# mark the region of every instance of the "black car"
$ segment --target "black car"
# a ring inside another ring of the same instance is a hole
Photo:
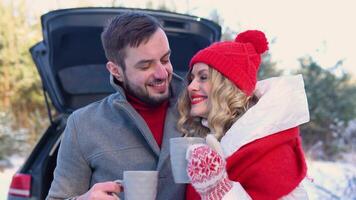
[[[120,8],[76,8],[52,11],[42,16],[41,20],[44,39],[32,47],[30,51],[42,80],[49,115],[51,123],[26,161],[14,176],[9,190],[8,199],[45,199],[53,178],[53,172],[55,168],[57,155],[62,133],[66,125],[66,119],[71,112],[92,102],[97,101],[114,92],[109,83],[109,73],[105,68],[106,58],[101,44],[100,35],[108,19],[125,11],[134,9]],[[172,52],[171,61],[175,72],[183,77],[187,70],[188,63],[193,54],[199,50],[220,39],[221,33],[221,27],[214,22],[197,17],[164,11],[146,10],[139,10],[152,15],[161,22],[168,37]],[[58,114],[54,118],[49,105],[50,101]]]

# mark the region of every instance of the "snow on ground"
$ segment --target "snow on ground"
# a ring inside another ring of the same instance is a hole
[[[312,161],[308,160],[308,175],[314,182],[305,181],[305,186],[308,192],[310,199],[323,200],[334,200],[338,199],[347,200],[356,200],[356,163],[331,162],[323,161]]]
[[[350,163],[336,162],[318,161],[308,160],[308,180],[304,180],[304,187],[308,192],[310,200],[356,200],[356,162]],[[4,170],[0,172],[0,199],[6,199],[9,186],[13,175],[25,160],[21,157],[12,157],[11,160],[13,167]]]

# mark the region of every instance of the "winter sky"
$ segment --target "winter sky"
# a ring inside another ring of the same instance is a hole
[[[239,32],[249,29],[258,29],[264,31],[270,41],[274,40],[274,43],[270,45],[270,52],[274,61],[276,61],[279,68],[290,69],[296,69],[299,65],[298,58],[309,55],[323,67],[329,68],[335,65],[339,60],[344,61],[340,69],[356,76],[356,33],[356,28],[354,20],[356,19],[356,1],[352,0],[271,0],[268,1],[257,0],[151,0],[154,8],[163,3],[169,7],[174,6],[177,12],[185,12],[189,10],[190,14],[202,17],[208,17],[215,8],[224,20],[223,25],[227,26],[234,31]],[[111,5],[112,0],[103,0],[99,1],[91,0],[51,0],[47,1],[39,0],[32,0],[31,5],[33,9],[42,8],[43,13],[51,9],[73,7],[84,4],[89,2],[91,6],[106,6]],[[144,8],[149,0],[116,0],[116,5],[122,5],[128,7],[135,7]]]

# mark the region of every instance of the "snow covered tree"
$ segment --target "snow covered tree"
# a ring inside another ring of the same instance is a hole
[[[356,85],[350,82],[350,76],[347,74],[337,76],[329,71],[322,68],[310,58],[308,59],[300,60],[301,66],[299,73],[303,74],[308,101],[311,121],[302,127],[302,132],[304,144],[309,148],[315,144],[322,144],[322,148],[325,158],[334,156],[350,147],[349,141],[353,141],[351,137],[356,137],[353,135],[345,134],[345,130],[351,120],[356,119]]]

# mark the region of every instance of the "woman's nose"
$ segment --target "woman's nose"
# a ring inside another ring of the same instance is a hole
[[[198,86],[197,82],[193,79],[188,86],[188,91],[194,91],[198,90]]]

